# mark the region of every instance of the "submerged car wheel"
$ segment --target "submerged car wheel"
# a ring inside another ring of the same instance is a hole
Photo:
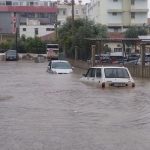
[[[105,88],[105,83],[102,83],[102,88]]]
[[[132,83],[132,87],[135,87],[135,83]]]

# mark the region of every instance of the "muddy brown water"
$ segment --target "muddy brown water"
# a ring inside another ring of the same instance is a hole
[[[46,72],[47,63],[19,62],[0,62],[0,150],[149,150],[150,148],[150,79],[135,79],[136,83],[136,88],[120,88],[102,89],[81,83],[79,79],[84,70],[75,69],[73,74],[65,75],[53,75]]]

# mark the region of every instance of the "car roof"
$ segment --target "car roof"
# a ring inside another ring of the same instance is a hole
[[[127,68],[123,66],[96,66],[94,67],[89,67],[92,68],[97,68],[95,69],[100,68]]]
[[[69,61],[63,60],[53,60],[50,62],[67,62]]]
[[[9,49],[6,51],[16,51],[18,50]]]

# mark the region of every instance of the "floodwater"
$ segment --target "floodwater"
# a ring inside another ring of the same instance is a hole
[[[0,150],[149,150],[150,148],[150,79],[148,80],[136,79],[136,88],[123,88],[101,89],[81,83],[79,79],[84,71],[75,69],[74,74],[64,75],[53,75],[46,72],[47,63],[15,62],[0,62]]]

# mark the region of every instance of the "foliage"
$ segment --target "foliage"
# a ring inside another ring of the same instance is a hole
[[[146,29],[147,28],[142,27],[132,26],[131,28],[130,26],[128,30],[126,30],[125,35],[126,38],[138,38],[138,36],[143,35],[147,35],[148,33]],[[127,42],[127,44],[128,46],[134,44],[133,42]]]
[[[37,37],[33,38],[28,38],[26,39],[23,35],[22,37],[17,39],[17,51],[20,53],[36,53],[40,54],[42,53],[46,53],[45,43],[46,45],[46,43],[41,40],[41,39]],[[5,42],[0,44],[1,49],[4,49],[6,51],[8,49],[16,49],[16,41],[15,39],[11,41],[7,41]]]
[[[74,28],[72,28],[72,23],[71,19],[68,19],[66,23],[61,27],[59,28],[58,33],[58,39],[61,46],[64,47],[66,54],[70,57],[74,57],[74,47],[77,46],[78,50],[78,57],[81,59],[87,59],[90,53],[90,41],[89,41],[85,38],[102,38],[107,37],[107,30],[106,26],[104,26],[100,24],[93,24],[95,23],[86,19],[78,19],[74,21]]]
[[[10,41],[7,41],[0,43],[0,52],[5,52],[10,46]]]

